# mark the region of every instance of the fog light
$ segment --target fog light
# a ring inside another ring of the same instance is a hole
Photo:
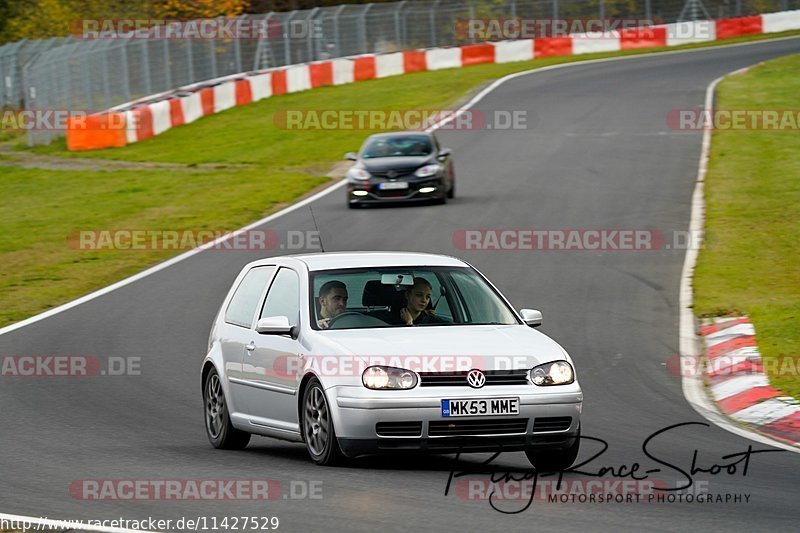
[[[421,193],[430,193],[435,191],[437,189],[434,187],[423,187],[419,189],[420,194]]]
[[[357,191],[352,191],[352,195],[355,196],[360,197],[367,196],[369,192],[361,190],[355,190]]]

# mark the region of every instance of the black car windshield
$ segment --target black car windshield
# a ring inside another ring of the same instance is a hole
[[[513,312],[495,290],[473,269],[465,267],[398,267],[394,268],[370,268],[322,271],[311,274],[311,307],[312,325],[313,329],[349,329],[424,326],[480,325],[514,325],[520,323]]]
[[[432,146],[430,138],[425,135],[404,135],[400,136],[380,137],[368,140],[361,154],[362,158],[367,159],[386,157],[426,156],[431,154]]]

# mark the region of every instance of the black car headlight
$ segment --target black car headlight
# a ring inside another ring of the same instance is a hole
[[[435,175],[442,169],[441,165],[435,163],[433,164],[429,164],[421,167],[415,171],[414,175],[421,178],[430,177]]]
[[[370,173],[363,169],[354,167],[347,171],[347,178],[352,181],[361,182],[369,180],[371,177]]]
[[[372,366],[365,369],[362,375],[362,382],[365,387],[375,390],[396,389],[410,389],[416,386],[417,382],[417,375],[412,371],[399,368],[383,366]]]
[[[573,367],[566,361],[556,361],[544,364],[535,367],[530,370],[530,379],[535,385],[540,386],[563,385],[573,383],[575,379]]]

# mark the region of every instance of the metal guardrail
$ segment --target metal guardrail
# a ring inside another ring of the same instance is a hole
[[[461,21],[478,18],[569,19],[623,19],[650,20],[659,23],[715,18],[725,18],[800,8],[800,0],[405,0],[400,2],[337,6],[239,17],[236,24],[244,25],[259,22],[275,30],[258,39],[84,39],[79,37],[10,43],[0,47],[0,107],[34,109],[99,111],[146,96],[193,83],[237,73],[365,53],[381,53],[408,49],[467,44],[474,41],[456,26]],[[29,131],[29,144],[47,144],[63,131]]]

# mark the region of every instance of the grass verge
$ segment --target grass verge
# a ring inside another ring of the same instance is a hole
[[[773,386],[790,396],[800,399],[800,378],[797,373],[800,363],[800,240],[800,130],[794,129],[781,131],[719,130],[713,132],[710,155],[710,164],[705,184],[706,204],[706,244],[700,253],[694,279],[695,295],[695,313],[702,317],[748,314],[755,325],[757,342]],[[726,78],[717,88],[717,109],[800,110],[800,54],[770,61],[741,74]]]
[[[260,218],[331,180],[323,176],[345,151],[355,150],[370,132],[351,130],[325,131],[288,131],[274,127],[274,113],[287,109],[436,109],[449,107],[479,86],[508,74],[534,68],[603,57],[633,55],[655,51],[646,49],[604,54],[538,59],[533,61],[410,74],[399,84],[396,77],[326,88],[272,98],[201,119],[191,125],[170,130],[150,140],[123,148],[91,152],[67,152],[64,141],[28,150],[22,143],[22,136],[10,136],[0,148],[23,150],[25,154],[73,159],[132,161],[131,168],[116,170],[78,170],[65,164],[64,169],[53,169],[53,157],[48,157],[46,169],[0,166],[0,195],[7,200],[0,205],[0,261],[5,266],[0,272],[0,328],[66,302],[164,260],[176,253],[165,251],[77,251],[67,246],[66,237],[76,230],[118,229],[163,230],[235,229]],[[799,35],[798,31],[781,34],[750,36],[728,40],[725,44]],[[185,165],[186,171],[152,167],[152,162]],[[668,49],[700,48],[720,44],[712,41]],[[202,172],[196,172],[201,164],[220,165]]]

